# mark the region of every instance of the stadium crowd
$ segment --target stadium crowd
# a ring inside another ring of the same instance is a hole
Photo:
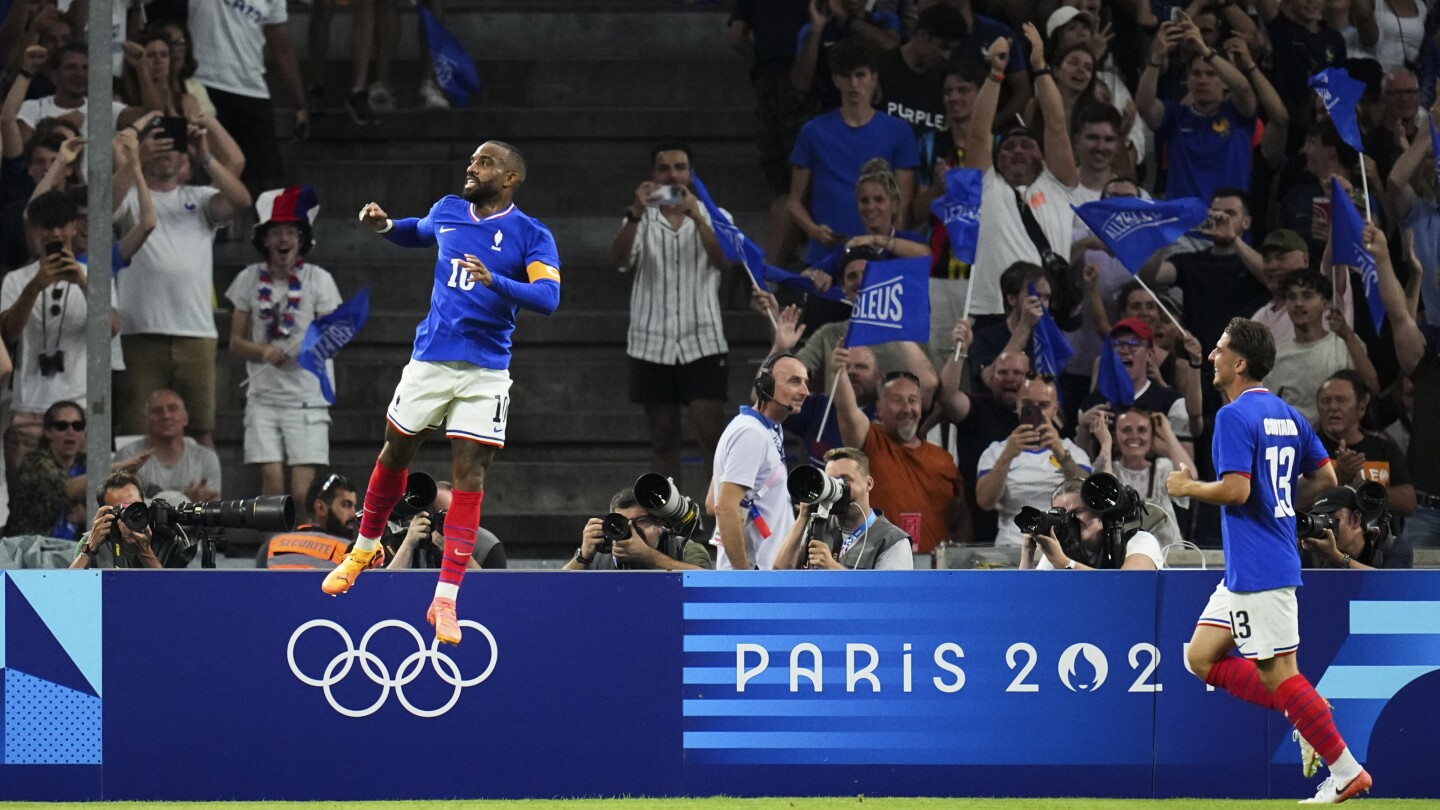
[[[1419,415],[1440,406],[1440,188],[1432,127],[1440,120],[1440,19],[1420,0],[1015,0],[737,0],[724,35],[752,67],[760,167],[771,198],[764,249],[768,263],[795,271],[806,286],[754,292],[753,305],[774,325],[772,349],[739,416],[727,402],[728,358],[719,298],[722,275],[732,270],[693,181],[691,147],[657,136],[650,175],[629,196],[611,254],[633,277],[628,345],[631,400],[645,411],[656,472],[678,476],[682,405],[714,476],[703,501],[714,518],[715,562],[698,534],[681,543],[627,490],[611,500],[628,533],[610,547],[598,520],[588,523],[569,569],[728,567],[904,568],[953,544],[1024,547],[1024,560],[1064,568],[1064,555],[1016,527],[1022,509],[1086,511],[1074,482],[1107,471],[1155,506],[1146,561],[1174,542],[1219,545],[1219,510],[1166,494],[1166,477],[1183,467],[1208,480],[1217,392],[1208,355],[1234,317],[1267,324],[1278,352],[1265,384],[1315,424],[1345,485],[1376,482],[1388,489],[1394,544],[1378,550],[1352,527],[1306,542],[1314,563],[1409,565],[1411,547],[1440,547],[1440,433]],[[69,539],[78,565],[166,566],[143,533],[116,528],[124,543],[104,551],[113,517],[99,514],[86,535],[86,499],[113,506],[134,497],[192,501],[257,494],[224,490],[212,439],[216,406],[213,246],[219,232],[253,240],[257,255],[222,295],[233,309],[227,350],[248,362],[244,460],[259,467],[263,494],[293,493],[306,521],[261,547],[260,565],[326,568],[340,561],[356,532],[357,488],[329,471],[329,403],[295,356],[308,325],[342,303],[331,274],[308,260],[319,195],[282,167],[264,63],[292,103],[294,133],[303,137],[321,100],[330,2],[316,3],[308,88],[287,35],[284,1],[258,2],[255,18],[203,0],[116,3],[114,139],[116,432],[138,437],[88,483],[85,459],[85,169],[86,1],[12,0],[1,24],[0,371],[9,377],[4,404],[5,534]],[[854,302],[870,261],[929,257],[930,340],[850,347],[844,341],[851,305],[823,295],[833,288]],[[1205,221],[1133,272],[1073,212],[1072,205],[1122,198],[1202,200]],[[358,125],[391,108],[392,3],[358,2],[352,85],[342,105]],[[788,467],[807,461],[846,483],[854,496],[834,546],[801,540],[813,507],[798,509],[784,483]],[[983,172],[974,262],[958,260],[933,205],[958,167]],[[1365,151],[1350,147],[1309,80],[1325,68],[1342,68],[1365,85],[1357,116]],[[392,531],[389,566],[422,564],[446,490]],[[1347,207],[1362,214],[1374,281],[1331,249],[1332,225]],[[1070,357],[1059,373],[1041,373],[1045,323],[1061,329]],[[503,567],[504,549],[493,536],[475,545],[474,566]],[[419,97],[431,109],[448,103],[427,69]],[[1105,383],[1112,352],[1124,373]]]

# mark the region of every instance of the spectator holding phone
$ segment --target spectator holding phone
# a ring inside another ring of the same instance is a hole
[[[1032,371],[1027,374],[1016,403],[1021,424],[1003,441],[993,442],[980,457],[977,470],[976,499],[981,509],[998,511],[999,528],[996,540],[996,547],[1019,547],[1023,543],[1021,534],[1013,519],[1024,505],[1043,510],[1050,509],[1052,492],[1067,478],[1083,478],[1090,473],[1090,458],[1079,446],[1059,435],[1057,391],[1054,378],[1047,374],[1039,375]]]

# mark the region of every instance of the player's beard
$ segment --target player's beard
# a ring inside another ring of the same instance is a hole
[[[482,205],[493,201],[499,197],[501,192],[500,182],[498,176],[486,181],[474,179],[474,186],[468,185],[463,188],[460,196],[468,202],[478,205]]]

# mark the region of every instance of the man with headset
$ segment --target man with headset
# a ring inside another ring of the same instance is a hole
[[[802,542],[805,548],[804,567],[819,570],[910,570],[914,568],[911,547],[912,538],[870,506],[870,494],[875,485],[867,456],[859,449],[844,447],[829,450],[824,456],[826,476],[843,480],[848,485],[849,502],[843,514],[833,515],[831,519],[838,522],[840,544],[838,550],[818,539],[803,540],[812,506],[808,504],[801,507],[800,516],[785,538],[775,557],[776,569],[787,569],[799,567]]]
[[[701,541],[690,542],[667,531],[659,519],[651,515],[640,505],[633,488],[626,487],[610,500],[610,511],[628,520],[628,535],[611,543],[609,552],[604,550],[603,518],[589,518],[582,532],[581,545],[572,559],[561,569],[566,571],[659,570],[668,571],[714,569],[714,564]]]
[[[794,521],[792,504],[786,485],[783,439],[780,424],[785,416],[799,411],[808,395],[808,370],[800,360],[788,353],[772,355],[762,363],[754,383],[754,406],[743,406],[721,435],[714,462],[711,483],[705,502],[706,513],[716,514],[716,529],[710,544],[719,546],[716,569],[771,569],[780,540],[788,533]]]

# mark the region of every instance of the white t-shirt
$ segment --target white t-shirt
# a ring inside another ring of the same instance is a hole
[[[999,527],[995,547],[1019,547],[1022,543],[1021,533],[1014,523],[1014,518],[1023,506],[1031,506],[1043,511],[1050,509],[1054,490],[1065,478],[1059,463],[1048,448],[1022,451],[1010,464],[1005,487],[997,504]],[[1005,445],[1005,439],[992,443],[982,454],[977,465],[977,479],[993,469]],[[1084,450],[1065,438],[1062,444],[1082,469],[1090,472],[1090,459]]]
[[[24,327],[16,353],[14,391],[11,408],[16,413],[39,414],[59,400],[86,401],[86,366],[87,362],[86,319],[88,308],[85,293],[80,287],[69,282],[61,282],[46,287],[37,297]],[[38,273],[39,265],[37,261],[6,274],[0,284],[0,310],[8,309],[16,303],[23,289]],[[41,352],[52,353],[58,349],[64,353],[64,370],[49,376],[41,375],[38,356]]]
[[[1025,229],[1015,196],[1015,189],[991,167],[984,175],[981,209],[981,223],[974,264],[973,299],[970,310],[974,314],[1003,314],[1003,299],[1000,288],[1000,275],[1014,263],[1020,261],[1042,264],[1040,254]],[[1055,253],[1067,259],[1075,217],[1071,207],[1073,190],[1061,184],[1046,167],[1031,186],[1020,190]]]
[[[1142,555],[1150,558],[1154,562],[1156,569],[1164,569],[1164,564],[1160,544],[1155,535],[1142,530],[1137,532],[1126,543],[1126,558],[1137,555]],[[1053,565],[1045,555],[1037,550],[1039,557],[1034,570],[1055,570]]]
[[[81,114],[80,129],[83,135],[85,131],[84,117],[88,106],[88,102],[76,108],[65,108],[56,104],[54,95],[33,99],[29,99],[23,102],[17,114],[17,120],[23,122],[33,129],[40,120],[51,117],[59,117],[79,111]],[[125,103],[118,101],[112,101],[112,112],[116,120],[126,107]]]
[[[1354,368],[1345,340],[1328,331],[1322,338],[1305,343],[1291,342],[1277,347],[1275,366],[1263,383],[1268,389],[1298,411],[1313,425],[1318,417],[1317,397],[1319,388],[1330,375],[1339,370]]]
[[[317,265],[302,262],[292,273],[300,281],[299,308],[293,311],[294,322],[288,337],[270,338],[270,322],[258,316],[261,262],[247,266],[227,289],[225,296],[239,312],[251,313],[248,338],[259,344],[274,343],[293,357],[303,340],[306,330],[316,316],[334,311],[343,301],[330,273]],[[270,364],[252,361],[246,362],[247,374],[254,376],[246,394],[249,401],[279,407],[329,407],[321,393],[318,378],[291,359],[283,365],[261,373]],[[288,279],[282,282],[277,278],[272,286],[272,296],[277,305],[278,317],[283,317],[288,296]],[[333,361],[327,361],[327,372],[334,381]]]
[[[151,499],[163,491],[182,492],[191,485],[204,482],[207,487],[221,493],[221,468],[217,454],[214,450],[204,446],[187,436],[183,440],[184,449],[180,457],[173,466],[165,466],[154,454],[143,463],[136,473],[142,484],[142,494]],[[123,461],[134,457],[149,448],[149,440],[143,438],[118,449],[115,456],[117,461]]]
[[[186,337],[217,338],[213,312],[213,245],[218,224],[209,217],[209,201],[220,192],[209,186],[183,185],[172,191],[150,191],[159,224],[117,279],[117,304],[122,334],[155,334]],[[139,217],[138,193],[132,189],[123,203],[122,227],[128,231]]]
[[[769,531],[768,536],[763,536],[755,520],[747,515],[744,522],[744,542],[749,561],[763,570],[771,570],[779,546],[795,521],[791,499],[787,487],[787,476],[780,448],[781,437],[777,430],[767,426],[747,409],[732,419],[719,440],[713,466],[712,487],[717,504],[722,483],[734,483],[746,488],[745,503],[753,502]],[[716,569],[732,569],[721,541],[718,523],[711,542],[718,549]]]
[[[191,33],[191,51],[201,56],[195,77],[207,87],[251,98],[269,99],[270,95],[265,79],[265,26],[284,24],[288,18],[285,0],[190,0],[188,26]]]

